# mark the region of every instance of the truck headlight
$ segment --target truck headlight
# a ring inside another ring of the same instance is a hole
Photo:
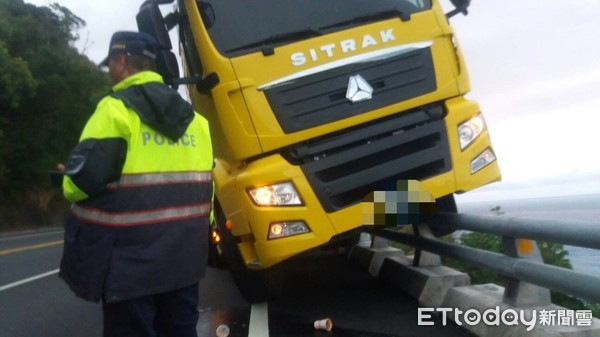
[[[486,129],[486,124],[482,114],[480,113],[474,117],[458,126],[458,132],[460,143],[460,147],[462,151],[469,146],[472,142],[476,140],[479,135]]]
[[[262,206],[286,206],[303,205],[302,201],[297,191],[291,182],[285,182],[283,183],[274,184],[248,190],[248,192],[255,204]]]

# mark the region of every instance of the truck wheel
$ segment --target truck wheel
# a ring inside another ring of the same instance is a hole
[[[457,213],[457,208],[453,193],[437,199],[436,200],[436,212],[440,212]],[[431,226],[432,231],[435,236],[439,237],[453,233],[455,230],[451,228],[435,226]]]
[[[270,274],[268,270],[255,271],[247,269],[242,259],[237,247],[237,243],[234,237],[226,227],[226,218],[218,205],[215,209],[215,213],[218,231],[221,238],[220,247],[222,255],[228,266],[234,280],[242,296],[250,303],[254,303],[265,302],[273,296],[270,285],[273,280],[269,278]]]

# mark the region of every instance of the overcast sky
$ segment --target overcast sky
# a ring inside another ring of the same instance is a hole
[[[565,1],[561,0],[473,0],[468,16],[456,16],[451,20],[461,44],[471,78],[472,90],[468,97],[479,102],[485,115],[503,176],[503,181],[459,196],[459,201],[480,200],[494,200],[572,194],[600,193],[600,93],[600,46],[597,35],[600,30],[600,0]],[[142,1],[107,0],[103,1],[58,0],[58,2],[86,21],[88,25],[80,32],[81,40],[76,46],[97,63],[105,57],[112,32],[118,30],[136,30],[135,15]],[[28,0],[32,4],[45,5],[56,1]],[[444,0],[443,8],[451,9]]]

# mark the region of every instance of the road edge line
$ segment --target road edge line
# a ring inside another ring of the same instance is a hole
[[[57,269],[45,273],[34,276],[18,281],[5,285],[0,287],[0,292],[4,291],[17,286],[37,280],[42,278],[56,274],[60,271]]]

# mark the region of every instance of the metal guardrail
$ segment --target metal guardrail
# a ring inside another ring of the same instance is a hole
[[[570,221],[543,220],[493,216],[480,216],[463,214],[447,213],[439,213],[434,216],[430,224],[434,226],[448,226],[453,228],[467,230],[496,234],[505,237],[512,237],[552,242],[583,247],[596,249],[600,249],[600,223],[594,223]]]
[[[514,289],[518,289],[518,281],[523,281],[593,302],[600,302],[600,278],[568,269],[544,264],[541,260],[522,258],[512,247],[516,247],[516,240],[523,239],[546,241],[596,249],[600,249],[600,224],[577,222],[553,221],[471,215],[447,213],[439,213],[427,221],[427,225],[495,234],[501,236],[508,254],[502,254],[441,241],[429,235],[423,236],[416,231],[415,235],[398,232],[386,229],[373,229],[369,232],[375,235],[417,248],[416,261],[421,250],[448,257],[461,260],[479,267],[485,268],[507,277],[512,281],[507,288],[507,294],[515,293]]]

